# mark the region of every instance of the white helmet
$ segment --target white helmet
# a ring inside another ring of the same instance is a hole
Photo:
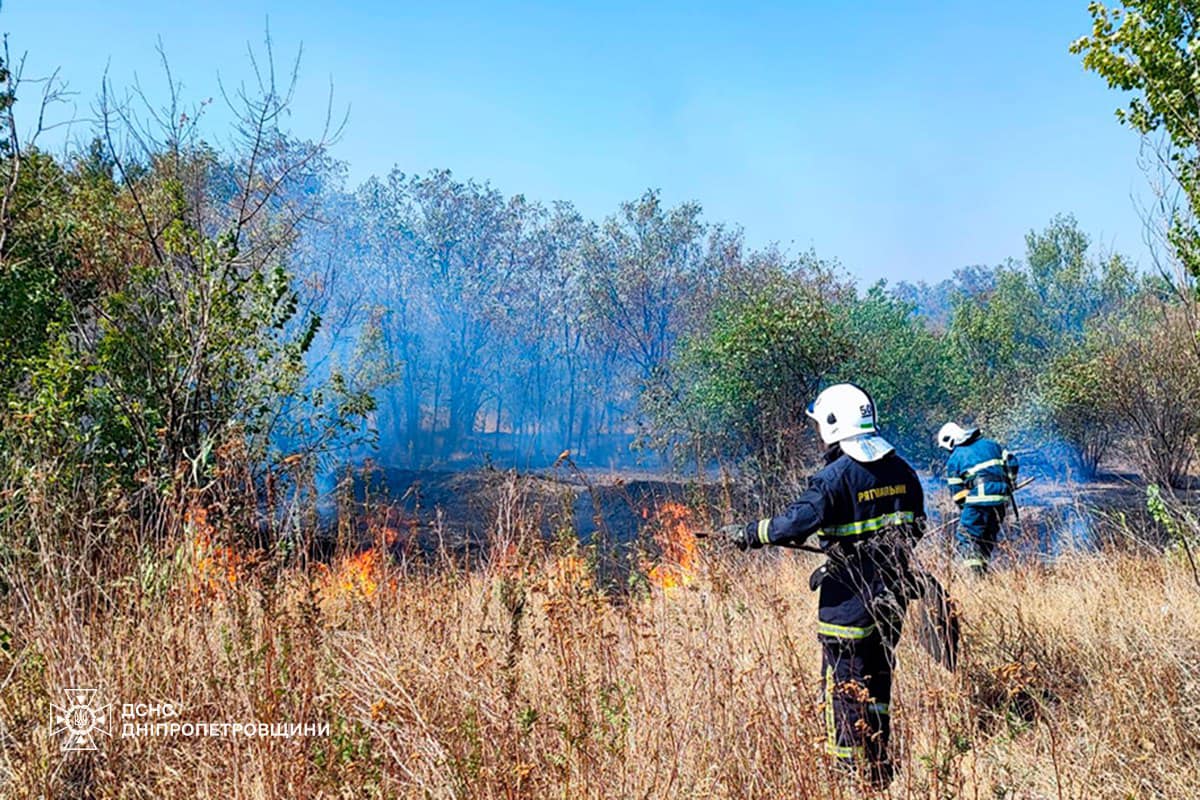
[[[965,429],[954,422],[948,422],[941,427],[936,437],[936,441],[939,446],[949,451],[953,450],[955,446],[963,444],[978,432],[978,428]]]
[[[807,416],[817,421],[820,437],[825,444],[832,444],[856,436],[877,431],[874,404],[867,392],[854,384],[843,383],[831,386],[820,393],[807,409]]]
[[[822,391],[808,408],[806,414],[816,421],[821,439],[826,444],[839,443],[846,454],[859,462],[871,462],[883,457],[893,450],[892,446],[877,433],[875,405],[871,397],[861,388],[853,384],[844,383],[832,386]]]

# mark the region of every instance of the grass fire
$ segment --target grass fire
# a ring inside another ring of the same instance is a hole
[[[0,798],[450,799],[1194,800],[1200,785],[1200,82],[1200,2],[1145,0],[994,7],[968,4],[631,4],[159,3],[6,3],[0,65]]]
[[[696,579],[698,552],[698,541],[695,533],[697,524],[696,515],[691,509],[677,502],[666,502],[653,511],[653,539],[661,549],[659,562],[648,568],[647,577],[656,586],[669,590],[693,584]],[[645,517],[651,517],[651,511],[645,510]]]

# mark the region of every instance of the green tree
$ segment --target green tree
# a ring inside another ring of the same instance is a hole
[[[621,204],[620,212],[607,220],[586,245],[584,258],[589,270],[588,290],[592,316],[605,337],[612,343],[617,361],[634,369],[637,380],[647,381],[667,361],[685,316],[689,298],[699,295],[704,275],[704,228],[698,203],[686,203],[672,209],[664,208],[659,191],[646,191],[638,200]]]
[[[1088,7],[1093,20],[1092,34],[1072,42],[1071,52],[1083,55],[1083,66],[1104,78],[1109,86],[1133,94],[1126,105],[1115,112],[1119,121],[1143,135],[1165,133],[1159,152],[1161,164],[1183,193],[1185,208],[1166,208],[1167,243],[1192,277],[1200,276],[1200,237],[1194,221],[1200,206],[1200,48],[1200,4],[1192,0],[1122,0],[1119,7],[1092,1]]]
[[[652,383],[644,401],[653,422],[658,444],[679,446],[701,466],[714,457],[751,457],[762,474],[782,474],[805,461],[811,441],[804,410],[823,380],[848,352],[852,345],[843,307],[829,289],[835,285],[828,267],[810,257],[791,263],[757,264],[755,280],[734,287],[712,308],[703,327],[682,342],[665,376]]]
[[[6,205],[9,219],[3,248],[0,252],[0,394],[18,387],[27,375],[29,365],[44,355],[55,325],[66,320],[69,310],[66,293],[68,289],[80,297],[89,291],[85,281],[80,279],[75,249],[79,240],[70,216],[71,200],[64,171],[53,158],[37,151],[23,155],[20,170],[11,156],[0,164],[0,180],[12,182],[11,194]]]
[[[1147,229],[1159,237],[1160,271],[1174,293],[1174,302],[1145,301],[1157,304],[1152,314],[1141,303],[1129,317],[1107,326],[1106,390],[1119,402],[1132,447],[1149,479],[1175,481],[1191,461],[1195,433],[1186,411],[1192,401],[1184,399],[1190,383],[1200,371],[1200,307],[1195,290],[1200,273],[1200,230],[1196,224],[1200,203],[1200,4],[1190,0],[1123,0],[1118,4],[1091,3],[1092,32],[1071,44],[1072,52],[1082,55],[1084,66],[1104,78],[1109,86],[1130,94],[1126,104],[1115,111],[1119,121],[1153,142],[1156,166],[1164,180],[1156,181],[1157,217]],[[1169,351],[1148,350],[1148,341]]]
[[[934,333],[917,313],[914,306],[890,296],[882,282],[871,287],[864,296],[846,300],[845,309],[850,347],[834,378],[854,382],[869,390],[876,402],[881,426],[908,457],[919,462],[931,461],[936,456],[932,433],[948,413],[946,392],[951,376],[948,354],[944,338]]]
[[[1071,346],[1052,360],[1040,379],[1038,389],[1044,411],[1054,432],[1071,447],[1077,458],[1076,466],[1083,477],[1092,479],[1098,473],[1101,462],[1121,436],[1122,420],[1112,400],[1103,351],[1095,337],[1089,337],[1089,341]]]
[[[0,327],[6,412],[0,420],[0,473],[4,497],[15,499],[0,515],[19,527],[29,509],[15,498],[60,498],[96,520],[139,521],[139,533],[177,532],[181,509],[219,483],[218,452],[226,445],[238,451],[253,485],[286,457],[329,445],[328,430],[358,425],[370,402],[335,375],[317,387],[306,382],[306,355],[322,319],[307,306],[292,270],[299,227],[310,218],[301,200],[324,163],[324,144],[295,142],[279,128],[290,94],[262,75],[261,94],[238,94],[231,102],[241,140],[226,152],[211,147],[199,133],[197,109],[181,110],[173,94],[169,114],[148,113],[149,122],[138,121],[137,109],[100,101],[102,140],[63,165],[35,150],[10,149],[4,170],[13,180],[0,267],[0,311],[17,325]],[[306,420],[287,413],[301,404],[311,412]]]
[[[1097,355],[1091,368],[1098,369],[1103,400],[1101,407],[1117,417],[1127,436],[1128,448],[1146,480],[1178,486],[1191,467],[1200,435],[1200,408],[1194,401],[1200,390],[1200,372],[1195,368],[1193,350],[1195,335],[1185,313],[1178,304],[1147,296],[1131,307],[1127,313],[1115,315],[1097,330],[1093,347]]]
[[[994,286],[990,291],[958,297],[947,336],[955,372],[951,383],[963,408],[974,410],[976,418],[1006,436],[1030,432],[1056,436],[1062,433],[1031,419],[1028,413],[1042,405],[1041,381],[1055,359],[1083,341],[1090,321],[1119,307],[1137,292],[1137,283],[1130,267],[1118,254],[1098,259],[1089,253],[1089,240],[1071,216],[1058,216],[1041,232],[1030,232],[1026,238],[1027,251],[1024,263],[1010,262],[996,271]]]

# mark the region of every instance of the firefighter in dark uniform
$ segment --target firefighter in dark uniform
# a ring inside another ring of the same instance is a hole
[[[965,429],[954,422],[948,422],[938,431],[937,444],[950,452],[946,467],[946,480],[953,499],[961,511],[956,537],[962,564],[977,574],[985,573],[997,542],[1007,506],[1010,502],[1019,467],[1016,457],[998,443],[981,435],[978,428]]]
[[[892,778],[892,765],[888,755],[890,707],[894,653],[908,599],[916,596],[916,566],[912,559],[912,546],[922,533],[925,517],[922,485],[911,467],[877,431],[875,407],[868,393],[853,384],[839,384],[824,390],[807,410],[827,447],[825,467],[811,477],[808,489],[781,515],[745,525],[726,526],[721,533],[741,549],[802,542],[814,533],[828,560],[813,574],[812,587],[819,590],[818,637],[821,645],[827,751],[843,765],[854,768],[873,785],[886,786]]]

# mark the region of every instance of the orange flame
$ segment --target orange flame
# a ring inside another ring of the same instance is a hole
[[[344,559],[331,574],[326,587],[328,593],[334,596],[341,596],[369,598],[375,595],[379,588],[383,563],[383,558],[379,552],[373,548]]]
[[[249,561],[248,557],[231,546],[217,544],[217,531],[208,518],[208,510],[202,506],[194,505],[189,507],[185,515],[185,523],[192,531],[192,555],[194,570],[189,582],[192,593],[197,598],[223,596],[226,591],[237,583],[242,569]]]
[[[320,565],[323,574],[319,592],[325,602],[348,601],[373,598],[387,583],[386,570],[389,549],[400,539],[400,530],[390,525],[390,515],[377,525],[374,524],[376,545],[355,554],[337,559],[332,568]]]
[[[693,531],[693,512],[688,507],[676,502],[667,502],[658,508],[654,516],[656,529],[654,536],[662,551],[660,562],[650,569],[647,576],[651,583],[664,589],[671,589],[692,584],[696,578],[697,540]],[[649,514],[647,509],[643,516],[648,518]]]

